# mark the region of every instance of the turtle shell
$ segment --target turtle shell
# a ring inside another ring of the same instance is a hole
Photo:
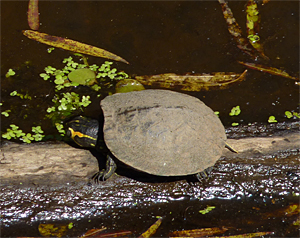
[[[225,146],[226,137],[225,130],[221,122],[214,112],[201,101],[195,97],[180,93],[166,90],[149,90],[137,91],[126,93],[120,93],[109,96],[101,101],[101,106],[104,113],[104,139],[107,146],[115,157],[124,163],[134,168],[154,175],[165,176],[178,176],[198,173],[211,166],[220,158],[222,150]]]

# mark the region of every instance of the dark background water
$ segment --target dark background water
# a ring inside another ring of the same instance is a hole
[[[246,68],[236,62],[240,60],[251,62],[248,56],[243,54],[236,46],[228,30],[218,1],[60,1],[39,1],[40,25],[39,31],[52,35],[65,37],[102,48],[114,53],[129,61],[131,65],[115,62],[114,66],[130,74],[144,75],[149,74],[173,73],[182,74],[189,72],[201,73],[220,72],[232,72],[241,73]],[[43,81],[39,76],[49,64],[58,69],[63,67],[62,60],[72,54],[67,51],[56,49],[51,54],[47,53],[48,46],[29,39],[22,34],[22,30],[29,29],[27,21],[28,1],[1,1],[1,92],[2,110],[12,109],[11,117],[6,118],[2,117],[2,131],[5,131],[9,124],[14,123],[24,128],[40,124],[45,128],[52,128],[44,120],[45,110],[52,105],[51,100],[55,92],[50,83]],[[284,115],[285,110],[299,111],[299,86],[295,85],[293,80],[249,70],[246,80],[227,89],[188,93],[198,97],[214,110],[220,112],[220,117],[225,126],[229,126],[233,122],[244,124],[251,122],[267,122],[269,116],[274,115],[278,121],[287,120]],[[271,1],[267,4],[259,7],[261,15],[261,27],[260,36],[264,45],[265,53],[271,60],[272,66],[284,69],[292,75],[299,75],[299,3],[295,1]],[[228,2],[239,25],[246,33],[245,1]],[[35,100],[23,100],[8,95],[15,90],[32,95]],[[20,69],[18,76],[6,80],[5,75],[9,68]],[[240,105],[242,112],[238,117],[233,118],[228,115],[232,107]],[[99,65],[106,60],[89,56],[89,63]],[[99,99],[93,97],[94,111],[98,109]],[[30,66],[24,66],[25,62],[30,62]]]

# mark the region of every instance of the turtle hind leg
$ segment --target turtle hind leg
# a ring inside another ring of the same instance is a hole
[[[98,172],[92,176],[92,180],[96,182],[97,184],[100,181],[104,181],[110,178],[114,173],[117,167],[117,166],[113,159],[108,155],[107,158],[106,165],[106,169]]]
[[[211,171],[212,173],[213,167],[209,167],[204,170],[200,172],[195,175],[198,181],[201,182],[202,180],[206,180],[207,181],[210,176]]]

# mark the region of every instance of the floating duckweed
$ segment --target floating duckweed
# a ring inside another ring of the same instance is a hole
[[[199,210],[199,213],[203,214],[203,215],[207,213],[208,213],[214,209],[215,209],[215,206],[211,206],[207,205],[208,206],[204,209],[203,210]]]
[[[43,139],[44,135],[41,134],[45,132],[43,132],[40,126],[34,127],[32,127],[32,132],[35,134],[27,133],[28,134],[24,133],[21,129],[18,128],[20,127],[13,124],[9,126],[12,128],[8,128],[6,133],[2,134],[2,137],[8,140],[12,139],[16,139],[18,138],[24,142],[27,143],[31,143],[31,141],[40,141]]]
[[[72,229],[74,225],[73,224],[71,221],[68,225],[68,229]]]
[[[9,140],[13,138],[14,139],[15,139],[24,135],[26,134],[21,130],[19,130],[19,127],[13,124],[10,125],[11,129],[9,128],[8,127],[7,132],[2,134],[2,138],[8,139]]]
[[[285,114],[288,119],[293,117],[293,114],[289,111],[285,111]]]
[[[47,111],[50,115],[47,117],[54,118],[60,117],[57,115],[62,113],[62,115],[66,116],[71,115],[72,111],[79,110],[83,111],[82,107],[86,107],[91,103],[90,98],[90,96],[82,96],[80,99],[80,96],[74,92],[68,93],[70,92],[67,93],[62,93],[62,97],[61,99],[59,95],[55,95],[55,97],[51,100],[56,104],[53,106],[48,108]]]
[[[10,68],[6,74],[6,78],[9,78],[10,76],[14,76],[16,73],[11,69]]]
[[[45,67],[45,73],[41,73],[40,75],[44,80],[48,80],[52,76],[56,77],[55,78],[56,89],[59,90],[63,89],[65,87],[69,87],[81,85],[88,85],[90,86],[97,83],[96,78],[103,82],[108,80],[104,78],[108,78],[111,80],[118,80],[123,79],[128,77],[127,73],[121,72],[117,72],[117,68],[111,68],[112,62],[105,61],[100,67],[94,64],[90,66],[88,65],[87,58],[80,54],[75,54],[82,58],[85,64],[79,64],[81,63],[74,62],[72,57],[64,58],[63,63],[67,65],[63,69],[59,70],[51,66]],[[97,91],[102,87],[96,87],[92,87],[92,89]],[[107,84],[108,86],[112,86],[114,84]]]
[[[2,114],[2,115],[6,117],[9,117],[9,112],[11,112],[11,110],[6,110],[0,113]]]
[[[249,35],[248,38],[252,43],[256,43],[256,42],[260,41],[260,37],[257,35]]]
[[[17,91],[14,91],[10,93],[10,96],[16,96],[17,95]]]
[[[50,48],[49,49],[48,47],[47,52],[50,53],[56,48],[52,47]]]
[[[62,136],[66,135],[65,134],[65,132],[63,124],[59,123],[55,123],[55,126],[57,130],[60,134]]]
[[[295,112],[285,111],[285,114],[288,119],[295,117],[300,118],[300,117],[299,113]]]
[[[296,112],[293,112],[293,116],[298,117],[296,118],[300,118],[300,114]]]
[[[16,92],[18,91],[14,91],[10,93],[10,96],[17,96],[21,98],[22,99],[27,99],[31,100],[33,98],[27,94],[29,93],[24,94],[26,95]]]
[[[240,114],[241,113],[240,106],[237,106],[232,108],[230,113],[228,114],[231,116],[236,116]]]
[[[277,122],[277,119],[276,121],[275,116],[270,116],[268,120],[269,123],[273,123]]]

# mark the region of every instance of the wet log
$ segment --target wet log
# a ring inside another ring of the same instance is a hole
[[[57,185],[84,182],[88,183],[92,175],[98,171],[98,164],[97,160],[92,153],[88,150],[73,147],[64,143],[47,143],[27,144],[7,143],[1,146],[0,163],[0,178],[3,185],[42,185],[55,186]],[[299,169],[300,132],[288,132],[283,135],[276,136],[244,138],[238,139],[228,139],[227,142],[239,153],[234,153],[226,148],[223,151],[223,155],[219,160],[214,167],[213,174],[222,173],[225,178],[224,173],[233,173],[236,175],[240,170],[242,174],[249,173],[249,168],[256,168],[259,172],[262,180],[266,176],[270,176],[269,172],[272,170],[280,170],[276,176],[291,174]],[[162,180],[158,177],[150,176],[142,173],[137,175],[153,178],[148,181],[151,182],[172,181],[172,179],[164,178]],[[135,173],[130,168],[129,171],[121,174],[130,175]],[[121,176],[115,176],[114,180],[118,180]],[[254,174],[257,172],[253,171],[250,173]],[[182,178],[175,178],[176,181]],[[140,181],[139,177],[135,178]],[[262,170],[265,165],[267,167]]]
[[[1,150],[0,161],[1,165],[0,170],[0,178],[3,184],[22,184],[33,185],[42,184],[53,185],[83,181],[87,182],[92,175],[98,171],[98,163],[96,159],[90,151],[79,148],[75,148],[63,143],[50,143],[24,144],[8,143],[2,146]],[[289,159],[281,158],[287,156],[286,154],[290,155],[297,154],[300,147],[300,134],[296,132],[280,136],[266,137],[259,137],[236,139],[228,139],[228,143],[239,152],[235,154],[224,147],[223,155],[217,163],[214,170],[220,172],[225,172],[219,167],[225,164],[239,164],[240,170],[243,170],[240,164],[244,164],[248,168],[250,166],[255,167],[265,164],[276,166],[278,165],[285,168],[281,173],[286,174],[295,166],[295,170],[299,164],[299,158],[295,156]],[[288,162],[288,167],[282,166]]]
[[[190,182],[188,178],[179,178],[172,180],[159,178],[151,179],[151,176],[147,178],[130,176],[123,176],[122,170],[118,171],[119,175],[115,175],[107,181],[96,184],[89,184],[89,177],[98,170],[98,162],[90,151],[72,147],[61,143],[27,145],[10,143],[1,146],[0,168],[1,190],[0,194],[1,200],[0,205],[3,217],[2,224],[11,224],[17,221],[40,221],[47,220],[51,217],[56,220],[64,219],[68,209],[68,217],[75,219],[86,217],[102,216],[114,207],[152,206],[156,204],[168,203],[185,199],[189,200],[226,199],[249,197],[255,194],[261,197],[265,197],[294,195],[299,196],[300,192],[299,182],[300,178],[300,135],[298,129],[291,131],[287,130],[275,136],[253,137],[234,139],[229,139],[228,143],[237,150],[238,154],[232,152],[225,149],[223,155],[217,162],[209,178],[200,182]],[[24,213],[24,209],[31,212]]]

